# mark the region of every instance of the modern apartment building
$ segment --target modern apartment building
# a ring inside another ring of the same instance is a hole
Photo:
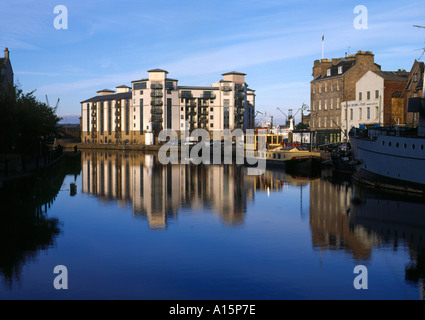
[[[368,51],[359,51],[354,55],[349,55],[344,58],[340,58],[316,60],[313,67],[313,79],[311,82],[310,127],[315,133],[315,142],[319,144],[334,143],[346,138],[342,130],[341,105],[346,101],[350,101],[355,100],[356,88],[357,81],[369,70],[376,71],[380,71],[381,67],[374,62],[374,55]]]
[[[189,133],[196,129],[200,128],[208,130],[212,136],[214,131],[228,129],[233,130],[239,128],[243,130],[254,128],[255,98],[255,90],[249,89],[245,79],[246,74],[234,71],[222,74],[223,78],[210,86],[179,86],[176,79],[168,78],[168,71],[160,69],[153,69],[148,71],[148,77],[130,82],[132,87],[124,86],[117,87],[117,92],[108,89],[98,91],[98,95],[94,97],[81,102],[82,116],[82,143],[145,144],[145,133],[152,130],[156,137],[162,129],[172,129],[180,135],[184,132]]]

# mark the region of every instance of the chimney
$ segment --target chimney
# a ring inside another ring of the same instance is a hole
[[[7,60],[9,60],[9,51],[7,47],[6,47],[4,51],[4,58]]]

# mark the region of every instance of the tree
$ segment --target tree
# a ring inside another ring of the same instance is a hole
[[[299,122],[295,127],[296,130],[300,130],[309,129],[309,125],[302,122]]]
[[[42,148],[49,140],[54,138],[57,132],[57,123],[61,120],[56,114],[56,110],[44,103],[37,101],[32,92],[24,94],[22,90],[14,86],[8,93],[0,98],[0,134],[1,148],[0,152],[5,153],[34,154],[39,154]]]

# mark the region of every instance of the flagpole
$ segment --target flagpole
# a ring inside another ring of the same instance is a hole
[[[324,58],[324,32],[322,35],[322,61]]]

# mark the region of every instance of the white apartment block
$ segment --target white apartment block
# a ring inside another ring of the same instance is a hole
[[[160,69],[148,70],[148,78],[132,81],[132,86],[118,86],[116,92],[106,89],[99,91],[97,96],[81,102],[82,118],[82,142],[100,144],[145,144],[145,133],[152,127],[156,137],[162,129],[172,129],[179,134],[200,128],[208,130],[212,136],[214,131],[228,129],[233,130],[239,128],[243,130],[254,128],[255,98],[255,91],[249,88],[245,81],[246,74],[234,71],[222,74],[223,78],[210,86],[179,86],[176,79],[168,78],[168,71]]]

